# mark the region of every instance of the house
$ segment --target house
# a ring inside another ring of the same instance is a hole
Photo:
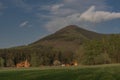
[[[74,61],[70,64],[73,66],[78,66],[78,65],[77,61]]]
[[[30,64],[27,59],[26,60],[16,64],[16,67],[19,68],[23,67],[27,68],[30,67]]]

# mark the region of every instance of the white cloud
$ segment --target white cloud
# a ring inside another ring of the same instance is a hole
[[[28,26],[29,21],[25,21],[21,23],[20,26],[20,27],[24,27]]]
[[[80,12],[83,12],[84,11],[89,7],[93,5],[97,6],[97,9],[100,10],[106,10],[108,7],[105,2],[107,0],[63,0],[63,1],[67,8],[68,7],[74,9]]]
[[[52,11],[56,11],[65,5],[63,4],[56,4],[51,7]]]
[[[78,12],[81,13],[87,9],[91,6],[93,5],[97,6],[97,9],[100,10],[104,10],[109,6],[106,6],[105,1],[107,0],[61,0],[61,2],[59,3],[54,4],[46,5],[40,7],[39,10],[44,10],[48,11],[49,15],[60,17],[60,16],[63,17],[73,14],[78,13]],[[48,17],[48,14],[47,15]]]
[[[75,25],[79,25],[79,26],[84,23],[80,22],[80,19],[81,13],[85,12],[85,10],[87,10],[90,6],[94,5],[98,7],[95,9],[100,10],[107,10],[109,8],[105,3],[106,0],[61,0],[61,2],[56,4],[47,5],[43,6],[39,9],[48,11],[48,13],[43,15],[42,13],[42,15],[38,15],[38,14],[37,12],[37,17],[41,18],[45,18],[46,20],[48,17],[48,22],[46,22],[44,26],[50,31],[54,31],[53,32],[68,25],[74,24]],[[81,27],[85,27],[85,28],[87,27],[83,26]]]
[[[58,4],[48,5],[46,6],[47,5],[43,6],[42,7],[41,5],[40,10],[45,10],[50,12],[50,14],[49,12],[50,16],[62,16],[67,15],[71,13],[73,13],[74,10],[69,8],[63,8],[66,6],[62,3]],[[47,16],[48,16],[48,15],[47,14]]]
[[[113,12],[99,11],[95,11],[95,6],[93,6],[91,7],[80,16],[80,20],[87,21],[95,23],[106,21],[114,19],[120,18],[120,13]]]
[[[67,20],[63,18],[56,18],[58,19],[54,19],[46,24],[45,25],[46,29],[51,32],[53,32],[59,29],[60,29],[66,25],[67,27],[68,23],[66,22]]]
[[[87,11],[86,11],[81,14],[79,13],[74,13],[65,17],[55,17],[44,26],[50,31],[53,32],[64,27],[68,25],[78,25],[87,29],[89,29],[93,30],[93,27],[89,27],[94,25],[92,23],[98,23],[99,22],[115,19],[120,18],[120,13],[116,13],[114,12],[112,13],[104,11],[95,11],[95,6],[90,7]],[[88,22],[93,22],[91,23]]]
[[[80,23],[80,18],[79,20],[80,16],[80,13],[76,13],[65,17],[59,17],[58,19],[58,17],[52,20],[45,25],[45,27],[49,30],[47,31],[53,32],[62,28],[69,25],[79,25]]]
[[[40,9],[45,10],[52,11],[56,11],[65,5],[61,3],[59,4],[47,5],[41,6]]]
[[[51,5],[46,5],[44,6],[39,6],[41,7],[37,10],[50,10],[51,9]]]

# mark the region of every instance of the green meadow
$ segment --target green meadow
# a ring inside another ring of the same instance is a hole
[[[91,66],[87,66],[71,67],[47,67],[31,68],[18,68],[20,69],[16,68],[1,68],[0,71],[0,80],[120,80],[120,64],[113,64],[111,65],[105,65]]]

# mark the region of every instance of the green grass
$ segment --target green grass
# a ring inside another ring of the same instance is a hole
[[[120,65],[118,64],[114,65],[107,65],[97,66],[93,66],[87,67],[89,66],[73,67],[44,67],[36,68],[32,68],[24,69],[26,68],[18,69],[14,69],[10,68],[12,69],[5,68],[0,70],[0,80],[120,80]]]

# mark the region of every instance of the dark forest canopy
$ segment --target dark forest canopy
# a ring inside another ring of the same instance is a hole
[[[34,66],[49,65],[55,65],[59,63],[60,64],[72,64],[72,62],[78,62],[79,64],[92,65],[101,64],[120,63],[120,35],[118,34],[112,34],[108,35],[102,34],[98,34],[98,33],[86,30],[73,25],[69,26],[68,26],[60,30],[55,33],[50,35],[27,46],[23,46],[6,49],[0,49],[0,66],[3,67],[15,67],[17,63],[19,63],[26,60],[27,59],[34,68]],[[56,64],[53,63],[56,61]]]

